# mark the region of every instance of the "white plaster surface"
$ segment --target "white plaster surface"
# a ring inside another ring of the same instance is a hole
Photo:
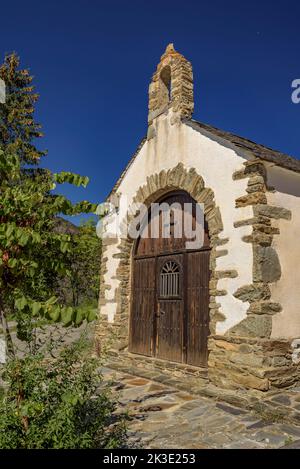
[[[247,179],[233,181],[232,174],[236,171],[242,169],[246,156],[239,155],[233,148],[218,141],[212,136],[205,135],[185,124],[170,124],[171,114],[170,110],[168,115],[163,115],[155,120],[156,136],[145,143],[127,172],[118,189],[121,195],[120,212],[121,219],[126,215],[126,209],[121,202],[125,197],[130,204],[139,187],[144,185],[148,176],[175,167],[180,161],[187,169],[195,168],[197,172],[204,179],[205,187],[212,189],[215,195],[215,201],[221,212],[224,229],[219,238],[229,238],[229,242],[219,249],[228,249],[228,255],[217,259],[217,268],[221,270],[233,269],[238,271],[238,277],[221,279],[218,284],[218,288],[227,290],[229,294],[216,298],[221,305],[221,309],[226,318],[225,322],[219,322],[217,326],[217,333],[222,334],[245,318],[249,305],[235,298],[232,294],[241,286],[252,283],[252,265],[253,261],[252,246],[242,241],[242,237],[251,233],[251,228],[247,226],[234,229],[233,222],[239,220],[253,217],[252,207],[240,208],[235,208],[235,199],[246,194]],[[111,284],[111,289],[106,291],[106,298],[111,300],[114,296],[115,289],[119,283],[114,278],[119,260],[111,257],[112,252],[116,252],[116,246],[110,247],[106,254],[109,259],[107,265],[108,271],[105,275],[105,283]],[[102,307],[101,313],[107,314],[112,321],[114,312],[112,302]]]
[[[268,167],[268,183],[277,190],[268,194],[268,204],[278,206],[291,210],[292,214],[291,220],[278,220],[276,223],[280,230],[280,235],[274,235],[273,246],[278,254],[281,267],[281,278],[271,286],[272,294],[272,300],[278,302],[282,305],[283,311],[273,316],[273,324],[272,337],[277,338],[291,338],[300,337],[300,250],[299,246],[300,232],[300,175],[294,172],[276,166]]]

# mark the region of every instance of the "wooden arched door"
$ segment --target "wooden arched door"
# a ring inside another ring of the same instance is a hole
[[[203,246],[199,249],[187,249],[184,225],[186,219],[183,214],[188,204],[194,229],[203,229],[196,223],[196,202],[186,193],[182,191],[177,191],[166,196],[158,202],[165,203],[173,207],[167,225],[161,212],[154,214],[149,212],[144,225],[144,230],[148,230],[148,237],[140,237],[136,243],[133,259],[132,290],[130,324],[130,337],[129,348],[130,352],[198,366],[206,366],[207,360],[207,338],[209,331],[209,280],[210,276],[209,265],[210,248],[208,231],[206,222],[204,222],[204,239]],[[158,222],[158,230],[154,236],[153,220]],[[182,224],[181,230],[182,236],[178,237],[178,223]],[[178,215],[181,208],[183,216]],[[166,238],[166,231],[170,233]]]

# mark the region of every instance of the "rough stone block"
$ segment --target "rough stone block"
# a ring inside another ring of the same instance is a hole
[[[253,250],[254,257],[253,276],[253,280],[258,282],[269,283],[275,282],[279,280],[281,276],[281,268],[279,260],[278,255],[274,248],[270,246],[255,246]]]
[[[254,209],[254,213],[258,215],[262,215],[269,218],[290,220],[291,218],[291,211],[287,209],[280,207],[273,206],[267,205],[257,205]]]
[[[260,283],[256,284],[246,285],[239,288],[234,294],[234,296],[244,302],[250,302],[250,303],[261,300],[266,300],[270,298],[271,297],[271,293],[270,289],[268,285],[263,283]]]
[[[249,315],[249,316],[236,325],[228,331],[228,334],[235,334],[239,336],[244,337],[269,338],[271,334],[272,328],[272,320],[271,316],[267,315]]]
[[[256,192],[240,197],[236,200],[236,207],[238,208],[247,206],[251,205],[262,204],[266,204],[267,200],[266,196],[264,192]]]

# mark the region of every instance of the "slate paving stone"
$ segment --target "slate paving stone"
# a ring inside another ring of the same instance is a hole
[[[247,427],[250,431],[251,430],[262,428],[265,427],[269,425],[269,423],[263,420],[260,420],[256,422],[252,424],[251,424]]]
[[[180,390],[177,394],[177,397],[183,400],[184,401],[188,401],[195,400],[195,396],[193,396],[181,391]]]
[[[112,376],[113,374],[111,369],[104,367],[102,367],[101,370],[102,375],[106,377],[108,376]]]
[[[300,395],[300,386],[296,386],[292,388],[289,390],[291,393],[299,393]]]
[[[141,378],[136,378],[132,379],[133,378],[126,380],[126,384],[132,386],[143,386],[150,383],[149,382],[149,381],[145,379]]]
[[[200,407],[199,402],[198,400],[196,400],[192,401],[186,402],[181,405],[180,410],[181,411],[186,413],[192,410],[198,409]]]
[[[218,433],[210,436],[204,436],[202,437],[202,441],[207,445],[212,448],[221,448],[225,446],[223,445],[230,444],[231,442],[231,440],[229,436],[222,433]]]
[[[200,406],[198,407],[193,409],[185,413],[187,419],[191,420],[192,421],[201,417],[205,414],[207,415],[208,411],[208,408],[204,406]],[[178,413],[180,412],[181,414],[182,410],[182,406],[178,409]]]
[[[113,384],[112,386],[115,391],[119,391],[125,389],[126,385],[124,383],[121,383],[117,384]]]
[[[294,425],[284,424],[280,424],[279,426],[279,430],[288,435],[294,436],[296,437],[300,437],[300,427],[292,426]]]
[[[291,439],[300,440],[300,414],[295,407],[299,405],[298,394],[293,392],[275,395],[267,402],[268,406],[274,413],[283,410],[287,413],[290,408],[294,415],[299,417],[299,426],[278,421],[270,422],[258,417],[254,412],[238,408],[233,405],[193,394],[170,386],[170,378],[167,384],[129,375],[127,371],[126,379],[122,379],[125,374],[121,373],[115,375],[116,382],[126,386],[117,393],[120,405],[116,412],[122,413],[127,410],[130,416],[129,425],[129,446],[156,449],[165,449],[225,448],[232,449],[277,448],[288,447]],[[105,374],[108,380],[112,377],[106,369]]]
[[[133,379],[133,376],[128,374],[122,374],[118,373],[115,371],[114,370],[115,376],[118,376],[118,379],[122,381],[125,381],[129,379]]]
[[[230,406],[225,404],[219,403],[217,403],[216,406],[216,408],[218,408],[225,411],[225,412],[229,413],[233,415],[243,415],[247,412],[241,409]]]
[[[167,396],[168,395],[176,393],[176,390],[164,389],[166,390],[152,392],[152,393],[147,390],[147,393],[144,394],[140,396],[140,402],[142,402],[155,398],[153,399],[163,398]]]
[[[227,424],[224,428],[224,431],[231,435],[234,435],[238,433],[242,433],[246,431],[245,425],[238,420],[232,420],[231,422]]]
[[[262,420],[255,415],[247,411],[245,411],[246,413],[240,417],[240,420],[248,423],[252,422],[252,423]]]
[[[241,418],[241,423],[242,421],[245,425],[247,427],[254,424],[254,423],[258,423],[258,421],[262,421],[256,417],[258,416],[252,415],[247,414]]]
[[[300,449],[300,439],[298,440],[297,440],[282,447],[282,449]]]
[[[168,384],[168,382],[171,382],[171,384],[177,380],[173,380],[169,377],[163,374],[161,374],[157,376],[156,379],[159,382]]]
[[[158,405],[151,405],[151,404],[149,405],[144,407],[140,407],[138,410],[141,412],[157,412],[162,410],[162,406],[160,404]]]
[[[250,440],[241,440],[243,441],[236,442],[226,445],[224,445],[224,448],[231,449],[263,449],[264,447],[264,446],[258,443],[254,442]]]
[[[276,396],[271,399],[272,402],[275,402],[280,404],[289,406],[291,403],[291,402],[290,398],[286,395],[282,395],[284,394]]]
[[[179,396],[172,394],[171,394],[164,396],[160,397],[159,401],[162,403],[171,404],[181,404],[182,402],[182,400],[177,397]]]
[[[205,422],[205,426],[206,428],[210,428],[214,432],[220,431],[220,427],[223,427],[227,425],[232,421],[230,416],[226,414],[206,416]]]
[[[258,442],[265,443],[269,445],[278,447],[284,445],[286,441],[287,438],[284,434],[280,435],[276,434],[266,431],[260,431],[255,434],[253,438]]]
[[[160,391],[165,389],[163,385],[155,383],[151,383],[149,387],[149,391],[153,392],[154,391]]]
[[[151,415],[151,420],[155,422],[159,421],[163,421],[167,423],[166,424],[170,421],[172,421],[172,413],[170,412],[165,412],[163,409],[162,411],[154,412],[156,413]]]
[[[296,411],[292,413],[292,417],[295,421],[299,422],[298,425],[300,425],[300,413]]]
[[[278,402],[272,401],[267,401],[266,404],[268,408],[271,408],[271,410],[275,410],[279,408],[282,408],[282,404]]]

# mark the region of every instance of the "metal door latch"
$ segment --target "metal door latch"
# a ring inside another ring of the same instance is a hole
[[[159,318],[159,317],[164,315],[166,313],[163,311],[158,311],[160,312],[155,312],[154,315],[155,317]]]

